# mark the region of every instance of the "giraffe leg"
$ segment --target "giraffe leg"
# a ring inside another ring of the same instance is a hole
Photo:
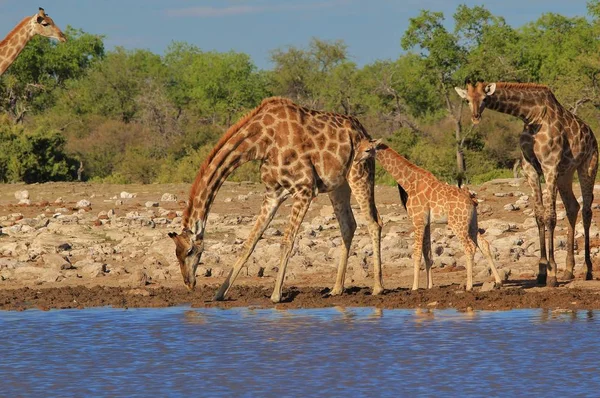
[[[413,260],[414,268],[413,283],[412,290],[418,290],[419,286],[419,275],[420,271],[421,259],[423,251],[424,234],[426,223],[421,217],[413,217],[414,233]]]
[[[422,249],[423,255],[425,262],[426,278],[427,282],[427,288],[431,289],[433,286],[431,269],[433,264],[431,248],[431,241],[430,232],[431,228],[429,223],[424,227],[423,240],[423,244]]]
[[[458,235],[461,242],[463,246],[467,263],[466,269],[467,275],[466,291],[471,291],[473,287],[473,267],[474,257],[476,249],[476,245],[469,235],[466,230],[462,235]]]
[[[284,190],[280,189],[278,190],[268,191],[265,195],[262,205],[260,214],[244,245],[242,254],[238,259],[227,277],[217,292],[214,299],[218,301],[223,300],[230,288],[232,286],[240,271],[252,253],[258,241],[269,224],[272,220],[281,203],[285,200],[286,194]]]
[[[361,211],[366,220],[372,241],[374,262],[374,286],[372,294],[376,295],[380,294],[384,291],[381,261],[381,254],[380,250],[381,244],[381,238],[382,222],[375,204],[374,193],[374,159],[370,159],[360,163],[354,163],[355,167],[351,169],[348,182],[353,193],[361,209]],[[357,169],[362,166],[369,166],[370,170],[363,170]],[[369,178],[364,177],[365,173]]]
[[[480,233],[477,233],[477,237],[475,241],[482,252],[486,258],[495,280],[496,286],[500,287],[503,282],[496,267],[495,263],[490,247],[489,242],[485,239],[483,237]]]
[[[543,200],[546,205],[545,210],[544,220],[546,227],[546,239],[548,254],[548,277],[546,285],[549,287],[553,287],[557,286],[557,267],[554,255],[554,232],[556,224],[556,208],[557,186],[557,174],[555,170],[547,170],[544,174],[546,185],[544,192],[544,196]]]
[[[539,270],[537,278],[537,283],[541,285],[545,285],[547,280],[547,276],[548,262],[546,254],[545,234],[544,213],[544,205],[540,180],[540,177],[532,164],[525,158],[523,158],[522,165],[523,171],[533,192],[534,200],[534,212],[536,221],[538,228],[538,232],[540,249]]]
[[[566,268],[564,272],[563,279],[570,280],[574,278],[573,272],[575,263],[574,256],[574,242],[575,228],[580,207],[574,194],[572,188],[573,174],[569,173],[558,178],[557,182],[558,190],[564,205],[569,224],[567,238],[567,247]]]
[[[350,203],[351,191],[348,184],[343,184],[341,187],[329,193],[329,195],[334,211],[339,224],[344,246],[341,250],[340,258],[335,285],[331,292],[331,295],[339,295],[343,293],[348,257],[352,241],[356,228],[356,224]]]
[[[598,153],[596,150],[587,162],[585,162],[578,170],[578,175],[580,183],[583,201],[582,216],[584,229],[585,249],[586,276],[586,280],[593,280],[592,269],[592,263],[590,255],[590,247],[589,230],[591,225],[592,215],[592,208],[594,183],[596,176],[598,164]]]
[[[313,190],[309,188],[303,188],[295,192],[294,197],[294,203],[291,210],[290,220],[282,241],[281,248],[280,264],[273,292],[271,298],[272,303],[277,303],[281,301],[282,291],[282,287],[285,276],[286,269],[294,244],[297,233],[302,222],[309,208],[311,200],[314,197]]]

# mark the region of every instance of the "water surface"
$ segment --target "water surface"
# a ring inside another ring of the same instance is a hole
[[[98,308],[75,310],[0,312],[0,327],[4,336],[0,351],[0,395],[5,396],[394,396],[434,395],[463,396],[578,396],[594,396],[600,391],[599,359],[600,351],[600,313],[591,311],[561,313],[538,310],[463,313],[450,310],[427,312],[412,310],[382,310],[370,308],[339,308],[278,311],[274,309],[196,309],[178,307],[157,309],[126,309]]]

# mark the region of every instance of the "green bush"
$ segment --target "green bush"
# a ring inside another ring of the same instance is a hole
[[[28,132],[22,127],[8,124],[0,125],[0,182],[18,182],[22,181],[28,183],[39,182],[72,180],[75,174],[77,162],[65,153],[65,138],[61,133],[53,130],[38,130],[34,132]]]

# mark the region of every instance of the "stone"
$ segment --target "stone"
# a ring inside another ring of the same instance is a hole
[[[20,199],[18,203],[19,205],[23,205],[27,206],[31,205],[31,203],[30,199]]]
[[[136,269],[133,273],[130,278],[132,285],[137,286],[145,286],[150,283],[151,278],[148,275],[145,270],[141,269]]]
[[[126,191],[122,191],[120,194],[120,198],[123,199],[128,199],[135,198],[136,196],[136,194],[127,192]]]
[[[168,193],[164,193],[161,197],[160,201],[163,202],[176,202],[177,200],[177,196],[174,194]]]
[[[42,259],[46,267],[58,270],[65,270],[72,269],[73,267],[69,260],[61,255],[56,253],[43,254]]]
[[[148,201],[144,203],[146,208],[159,207],[159,203],[157,202],[152,201]]]
[[[484,282],[480,290],[480,292],[484,292],[493,291],[495,288],[495,283],[493,282]]]
[[[19,200],[19,201],[27,199],[29,199],[30,196],[28,191],[26,190],[20,190],[22,191],[17,191],[14,193],[15,199]]]
[[[76,205],[76,208],[80,209],[87,208],[91,206],[91,202],[85,199],[81,199],[83,200],[78,201]]]

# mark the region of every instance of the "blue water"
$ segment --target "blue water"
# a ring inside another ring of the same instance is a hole
[[[0,396],[246,396],[250,397],[285,396],[479,396],[598,396],[600,389],[600,312],[585,311],[562,313],[534,310],[464,313],[453,311],[381,310],[370,308],[340,308],[279,311],[274,309],[194,309],[180,307],[161,309],[102,309],[0,312],[1,343],[0,348]]]

